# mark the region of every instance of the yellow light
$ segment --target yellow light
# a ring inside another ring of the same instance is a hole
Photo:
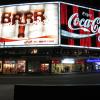
[[[31,54],[37,54],[38,50],[37,49],[33,49],[31,52]]]

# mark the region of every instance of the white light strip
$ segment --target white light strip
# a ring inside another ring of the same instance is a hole
[[[0,48],[6,48],[19,47],[59,47],[58,43],[57,45],[30,45],[30,46],[18,45],[12,46],[14,45],[4,46],[0,46]]]
[[[99,47],[89,47],[83,46],[79,46],[67,45],[62,45],[62,44],[59,46],[64,47],[73,47],[80,48],[93,49],[100,49]]]
[[[66,58],[61,61],[62,63],[73,64],[75,63],[75,60],[72,58]]]
[[[58,32],[59,40],[58,41],[60,46],[61,42],[61,25],[60,18],[61,20],[60,16],[60,12],[61,14],[60,9],[60,3],[57,5],[59,6],[58,19],[59,23],[58,21]]]
[[[14,4],[2,5],[0,5],[0,7],[4,7],[17,6],[21,6],[26,5],[30,5],[35,4],[33,5],[38,4],[56,4],[60,2],[36,2],[34,3],[24,3],[16,4],[18,3]]]

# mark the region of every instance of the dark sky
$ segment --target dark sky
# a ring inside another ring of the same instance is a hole
[[[24,3],[38,2],[42,2],[55,1],[62,1],[70,3],[77,4],[83,6],[92,7],[93,8],[100,9],[100,5],[99,0],[0,0],[0,5],[11,4]]]

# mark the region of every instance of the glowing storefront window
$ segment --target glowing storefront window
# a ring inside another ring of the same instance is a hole
[[[63,63],[74,64],[75,62],[75,60],[71,58],[66,58],[61,61]]]

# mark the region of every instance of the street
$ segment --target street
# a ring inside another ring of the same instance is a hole
[[[41,76],[39,75],[35,76],[37,75],[33,76],[14,76],[16,75],[5,76],[1,75],[0,78],[0,100],[13,100],[14,94],[14,86],[17,85],[38,86],[86,86],[91,85],[89,86],[94,85],[94,86],[96,85],[100,85],[100,73],[94,73],[80,74],[72,73],[74,74],[58,75],[41,75]]]
[[[68,86],[75,85],[73,86],[78,85],[99,85],[100,83],[100,73],[88,73],[84,74],[84,73],[81,74],[75,73],[71,74],[67,74],[57,75],[30,75],[28,76],[24,75],[20,76],[22,75],[18,76],[13,75],[7,76],[8,75],[4,76],[2,76],[4,75],[0,76],[0,84],[11,84],[9,85],[13,84],[11,85],[20,84],[24,84],[41,85],[39,86],[44,85],[52,85],[56,86],[57,84],[57,86],[61,85],[59,86],[64,85]]]

